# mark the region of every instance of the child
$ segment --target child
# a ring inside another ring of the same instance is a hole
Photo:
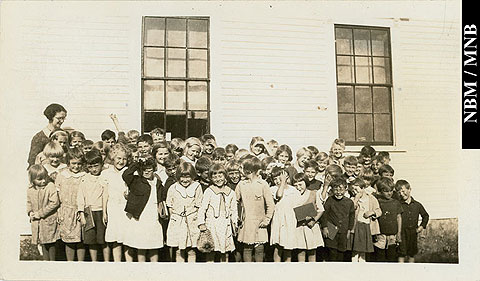
[[[106,129],[108,130],[103,131],[101,135],[101,139],[104,143],[110,147],[117,142],[116,141],[116,135],[113,131]]]
[[[374,173],[374,177],[378,178],[379,176],[379,170],[380,168],[383,164],[380,157],[377,155],[373,157],[372,160],[371,168]]]
[[[261,161],[258,158],[254,157],[246,160],[242,163],[241,171],[245,176],[247,180],[242,180],[238,185],[236,191],[237,199],[242,202],[243,212],[241,218],[241,224],[239,228],[238,241],[244,243],[243,258],[244,262],[252,262],[252,251],[255,249],[255,262],[263,262],[264,243],[268,241],[267,227],[272,217],[274,210],[274,203],[268,183],[260,178],[259,173],[262,167]]]
[[[373,186],[374,177],[373,170],[369,168],[368,168],[366,169],[365,169],[362,177],[361,178],[365,183],[366,185],[365,192],[368,194],[376,195],[376,191],[377,192]]]
[[[140,137],[140,133],[136,130],[129,130],[126,135],[127,144],[137,145],[138,139]]]
[[[48,173],[48,175],[53,181],[56,179],[56,175],[63,169],[67,167],[67,165],[63,163],[64,159],[64,151],[62,147],[57,142],[51,141],[44,147],[43,153],[46,159],[43,164]]]
[[[316,191],[321,189],[322,185],[322,181],[317,180],[316,177],[318,169],[318,165],[316,161],[314,160],[308,160],[304,165],[304,171],[307,186],[305,187],[309,190],[313,190]]]
[[[275,157],[278,161],[279,163],[283,164],[286,169],[290,164],[293,159],[293,153],[291,149],[288,145],[284,144],[279,146],[275,155]]]
[[[68,151],[66,159],[68,168],[61,171],[56,177],[55,184],[58,191],[60,206],[58,210],[59,230],[60,237],[66,245],[66,255],[67,261],[73,261],[76,253],[78,261],[84,261],[85,249],[81,237],[81,225],[79,221],[77,199],[79,186],[85,173],[84,170],[84,156],[80,148],[73,148]]]
[[[236,151],[238,150],[238,147],[234,144],[228,144],[225,146],[226,160],[229,161],[232,159],[234,159]]]
[[[277,162],[275,158],[271,156],[267,156],[261,161],[262,163],[262,167],[261,176],[271,187],[273,184],[273,183],[270,176],[272,168],[277,164]]]
[[[127,231],[124,236],[124,244],[133,249],[137,249],[137,258],[139,262],[145,262],[147,258],[152,262],[158,262],[158,249],[163,247],[164,242],[162,226],[159,221],[158,206],[158,202],[161,202],[160,198],[162,185],[160,180],[154,176],[156,165],[155,161],[152,156],[133,163],[124,171],[122,177],[128,187],[129,192],[125,210],[129,219]]]
[[[241,163],[234,159],[229,160],[225,166],[227,174],[227,186],[231,189],[235,191],[237,186],[241,179],[240,170]],[[237,236],[238,232],[234,233],[234,237],[235,249],[232,254],[233,258],[236,262],[241,262],[241,254],[243,251],[242,246],[238,241]],[[242,212],[241,202],[237,202],[237,213],[240,215]],[[238,220],[241,217],[237,216]],[[237,227],[239,224],[237,221]]]
[[[327,153],[323,152],[319,152],[315,158],[314,159],[317,163],[317,174],[315,178],[323,183],[325,180],[325,170],[329,163],[329,158]]]
[[[349,156],[344,157],[344,161],[343,168],[344,172],[343,176],[346,180],[347,184],[347,189],[350,195],[350,198],[353,198],[352,193],[351,184],[356,178],[355,172],[357,167],[358,161],[356,157],[354,156],[349,155]]]
[[[377,199],[372,195],[367,193],[365,189],[366,185],[362,179],[358,178],[353,181],[352,186],[354,197],[353,201],[355,206],[355,224],[353,234],[351,237],[353,242],[352,249],[353,253],[352,262],[366,262],[366,253],[371,253],[374,251],[372,239],[371,225],[372,220],[376,220],[382,213]]]
[[[151,136],[147,134],[142,134],[137,140],[137,146],[139,155],[139,159],[144,159],[152,157],[153,140]]]
[[[360,159],[359,161],[364,167],[365,168],[370,168],[370,167],[372,163],[372,159],[376,154],[376,152],[374,148],[369,145],[363,147],[362,148],[359,155]]]
[[[250,152],[260,160],[263,160],[267,155],[268,157],[268,153],[266,148],[264,139],[262,137],[256,136],[257,137],[252,137],[250,144]]]
[[[394,174],[394,170],[390,165],[386,164],[384,164],[378,169],[378,173],[380,177],[386,177],[392,179],[393,179]]]
[[[195,169],[197,173],[198,178],[202,188],[202,191],[205,191],[210,185],[211,184],[209,176],[209,172],[210,168],[213,164],[211,158],[206,156],[201,156],[195,164]]]
[[[70,147],[72,148],[76,147],[80,147],[83,142],[84,140],[85,142],[85,137],[83,133],[79,131],[72,131],[70,134],[69,138],[70,140]]]
[[[364,167],[361,161],[363,161],[359,158],[361,157],[356,157],[357,161],[356,169],[355,170],[354,174],[355,178],[361,177],[362,176],[364,171]]]
[[[27,191],[27,213],[30,218],[32,234],[32,244],[39,244],[42,246],[43,258],[45,260],[55,260],[56,251],[55,247],[55,243],[59,236],[57,225],[57,210],[60,203],[55,185],[49,179],[47,171],[44,167],[38,164],[33,164],[28,170],[30,185]]]
[[[109,150],[110,147],[104,142],[103,141],[99,141],[95,143],[94,144],[92,150],[96,150],[100,152],[104,163],[105,168],[107,168],[108,167],[110,163],[109,159],[107,159],[107,157]]]
[[[197,174],[193,165],[188,162],[181,162],[176,171],[175,175],[177,182],[168,189],[166,201],[170,216],[167,232],[167,245],[176,249],[176,262],[196,262],[196,254],[195,250],[200,231],[198,227],[197,220],[198,210],[201,205],[203,193],[200,184],[195,181]]]
[[[328,261],[343,261],[344,257],[343,256],[348,247],[347,243],[349,239],[354,226],[355,218],[355,211],[354,204],[352,200],[344,196],[347,188],[347,183],[343,177],[336,177],[329,183],[329,187],[333,190],[333,196],[329,196],[324,205],[325,212],[324,213],[320,220],[325,244],[328,250]],[[331,232],[333,228],[337,228],[337,232],[334,236]]]
[[[214,150],[217,146],[215,137],[213,135],[209,134],[205,134],[200,137],[201,146],[202,150],[202,155],[208,157],[212,158],[211,157]]]
[[[183,157],[182,155],[180,159],[187,162],[192,164],[194,166],[197,160],[200,156],[202,152],[201,149],[202,149],[202,145],[199,139],[195,137],[189,137],[185,142],[185,148],[183,152]]]
[[[287,167],[287,171],[289,175],[290,178],[293,179],[293,176],[298,173],[303,173],[304,171],[304,167],[305,163],[311,159],[311,152],[307,149],[303,147],[297,151],[296,155],[296,159],[295,163],[291,166]]]
[[[379,193],[378,200],[382,213],[378,220],[380,227],[380,233],[382,234],[377,235],[377,240],[374,244],[374,260],[380,262],[393,262],[397,261],[397,243],[401,243],[402,217],[402,208],[399,202],[392,197],[394,186],[393,179],[383,177],[376,181],[375,185]]]
[[[298,249],[299,249],[298,258],[298,262],[316,262],[316,249],[319,247],[324,246],[324,242],[321,233],[320,228],[317,222],[323,214],[324,208],[321,201],[317,200],[316,191],[308,190],[306,188],[306,181],[304,173],[300,173],[295,175],[292,181],[295,187],[299,192],[300,195],[297,200],[295,206],[301,206],[310,203],[314,204],[317,214],[313,217],[307,217],[306,220],[299,225],[297,224],[296,232]]]
[[[335,164],[341,166],[339,167],[343,167],[343,162],[344,158],[343,154],[345,149],[345,140],[341,138],[336,138],[333,143],[331,147],[329,156],[330,164]]]
[[[332,191],[330,187],[330,182],[334,179],[338,177],[342,177],[343,170],[340,166],[333,164],[329,165],[328,165],[325,171],[325,180],[323,186],[321,195],[321,199],[325,202],[327,198],[327,196],[329,196],[333,195]],[[345,196],[349,197],[348,191],[346,190]]]
[[[214,164],[220,164],[223,166],[225,165],[227,160],[226,156],[226,152],[224,148],[220,147],[216,147],[213,151],[211,157],[212,159]]]
[[[177,155],[180,159],[182,157],[185,147],[185,141],[180,138],[173,138],[170,143],[171,151]]]
[[[234,158],[239,161],[243,159],[245,156],[250,155],[249,151],[245,149],[241,148],[236,151],[235,156]]]
[[[105,211],[106,207],[106,195],[104,198],[105,190],[107,187],[107,183],[106,179],[100,176],[103,168],[103,160],[99,150],[93,150],[85,154],[85,160],[88,172],[88,173],[83,176],[78,189],[77,198],[77,208],[81,224],[84,229],[83,234],[83,243],[89,246],[89,252],[93,262],[97,261],[97,254],[100,247],[103,251],[103,255],[108,262],[109,254],[109,250],[105,242],[105,231],[107,220],[107,216]],[[86,218],[94,221],[94,227],[90,229],[85,229],[86,223]],[[90,212],[86,212],[86,208],[90,208]],[[93,217],[88,217],[90,215]]]
[[[122,262],[122,251],[124,227],[128,222],[124,209],[126,204],[126,200],[123,194],[127,191],[127,187],[121,176],[126,168],[128,156],[127,151],[122,144],[116,144],[109,150],[109,158],[112,159],[112,165],[107,169],[102,172],[102,177],[104,177],[107,182],[107,187],[104,194],[106,203],[106,207],[104,211],[107,216],[107,225],[105,235],[105,241],[107,242],[107,246],[112,250],[113,256],[113,260],[116,262]],[[110,252],[109,249],[107,255],[104,256],[105,261],[109,261]]]
[[[94,142],[92,140],[88,140],[88,139],[82,142],[82,149],[84,154],[85,154],[93,149]]]
[[[305,147],[310,151],[311,155],[311,159],[313,159],[318,155],[319,151],[319,149],[315,146],[312,145]]]
[[[153,141],[153,145],[160,144],[158,143],[165,142],[165,130],[157,127],[158,128],[154,128],[151,132],[150,130],[150,136],[151,136]]]
[[[401,199],[402,213],[402,240],[399,249],[399,262],[404,262],[406,257],[410,263],[414,263],[414,256],[418,253],[417,240],[417,235],[426,229],[429,219],[429,215],[421,203],[413,199],[411,195],[411,188],[409,183],[405,180],[398,180],[395,185],[395,188],[399,194]],[[419,217],[420,215],[422,219],[419,227],[418,223]]]
[[[160,178],[162,182],[162,185],[165,185],[165,181],[167,180],[168,176],[165,170],[165,160],[168,156],[170,153],[169,147],[167,142],[163,141],[156,143],[153,147],[152,154],[153,156],[156,161],[157,167],[155,172]]]
[[[380,151],[378,154],[378,155],[380,162],[382,162],[383,165],[389,165],[391,160],[390,157],[390,156],[389,152],[385,151]]]
[[[63,154],[62,154],[60,159],[63,163],[64,161],[64,157],[68,147],[67,148],[68,138],[68,134],[64,131],[61,129],[57,129],[53,131],[52,132],[49,139],[50,139],[49,143],[54,142],[60,145],[63,150]],[[44,152],[45,151],[41,151],[35,158],[35,164],[44,164],[48,162]],[[45,147],[42,149],[45,150]]]
[[[266,150],[267,149],[269,155],[274,156],[276,155],[276,152],[278,148],[279,144],[276,140],[272,139],[267,142]]]
[[[212,233],[214,244],[214,248],[211,253],[207,253],[206,258],[207,262],[213,262],[216,254],[220,256],[220,262],[228,262],[228,253],[235,249],[233,237],[237,230],[237,223],[238,219],[237,208],[237,202],[235,193],[226,185],[227,181],[227,173],[222,164],[214,164],[210,169],[209,174],[210,180],[212,184],[204,193],[201,206],[198,211],[198,226],[201,232],[207,229]]]

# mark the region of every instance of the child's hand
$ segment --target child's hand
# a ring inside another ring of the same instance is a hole
[[[80,216],[80,222],[82,226],[85,226],[86,224],[86,220],[84,216]]]
[[[117,114],[112,114],[114,113],[110,114],[110,119],[111,117],[112,121],[117,121],[118,119],[116,115]]]
[[[402,241],[401,237],[401,233],[399,232],[395,235],[396,241],[397,243],[401,243]]]
[[[128,191],[124,191],[123,195],[124,195],[125,200],[128,200]]]
[[[326,227],[322,228],[322,234],[324,238],[327,238],[329,234],[328,229],[329,228]]]
[[[351,234],[351,230],[348,230],[347,233],[346,237],[348,241],[350,238]]]
[[[280,180],[282,185],[285,185],[287,183],[287,179],[288,175],[286,171],[282,171],[280,175],[279,174],[279,178]]]
[[[34,213],[32,210],[29,214],[30,221],[33,221],[34,219]]]
[[[316,220],[311,219],[313,220],[309,220],[307,224],[307,225],[309,228],[313,228],[314,227],[316,222],[314,221]]]
[[[424,229],[423,226],[418,226],[416,230],[417,234],[421,233]]]
[[[103,224],[106,226],[108,222],[108,216],[105,211],[103,214]]]
[[[366,220],[367,219],[373,215],[374,215],[374,212],[372,211],[368,211],[364,213],[363,216]]]
[[[260,222],[259,227],[262,228],[266,228],[268,225],[268,223],[264,220]]]
[[[206,231],[207,229],[205,224],[202,224],[198,226],[199,230],[202,232]]]
[[[33,212],[33,219],[36,220],[40,220],[40,216],[38,212]]]

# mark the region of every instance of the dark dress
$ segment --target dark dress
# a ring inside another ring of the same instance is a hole
[[[29,154],[28,159],[28,168],[33,165],[35,164],[35,160],[37,155],[41,152],[42,152],[45,146],[49,141],[49,137],[45,134],[45,130],[41,130],[41,131],[34,135],[31,141],[31,145]]]

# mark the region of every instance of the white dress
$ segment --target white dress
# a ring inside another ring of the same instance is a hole
[[[286,249],[292,250],[293,249],[298,248],[297,237],[297,222],[294,211],[300,197],[300,193],[295,187],[288,185],[288,187],[284,189],[283,197],[278,201],[276,197],[276,194],[279,187],[275,186],[271,187],[272,194],[276,203],[271,225],[271,229],[270,244],[273,245],[277,244]]]
[[[155,249],[164,247],[164,242],[162,226],[159,221],[157,207],[156,184],[156,177],[152,180],[149,180],[151,191],[148,201],[138,220],[132,217],[130,218],[128,223],[124,226],[124,244],[137,249]]]
[[[306,225],[304,225],[297,227],[297,245],[299,249],[306,249],[311,250],[324,245],[324,243],[320,229],[319,224],[315,222],[315,225],[311,228]],[[296,206],[300,206],[309,203],[314,203],[318,213],[319,212],[323,212],[324,208],[321,202],[317,198],[317,192],[315,191],[306,190],[303,194],[298,197]]]
[[[128,222],[128,219],[124,210],[126,205],[126,200],[123,193],[128,189],[122,178],[122,174],[126,168],[118,171],[112,166],[104,171],[103,170],[102,175],[108,182],[107,189],[107,211],[108,219],[105,236],[105,242],[115,242],[122,243],[125,230],[125,226]]]

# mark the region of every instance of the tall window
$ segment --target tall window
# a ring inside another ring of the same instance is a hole
[[[142,126],[143,132],[148,132],[157,127],[164,128],[167,132],[171,132],[172,138],[177,137],[184,139],[191,136],[199,136],[209,132],[209,88],[210,84],[209,73],[209,18],[201,17],[143,17],[142,57]]]
[[[337,91],[338,113],[339,136],[344,139],[348,145],[363,145],[367,144],[388,145],[393,145],[392,110],[392,85],[390,39],[390,33],[388,28],[339,25],[335,25],[336,64],[337,78]]]

